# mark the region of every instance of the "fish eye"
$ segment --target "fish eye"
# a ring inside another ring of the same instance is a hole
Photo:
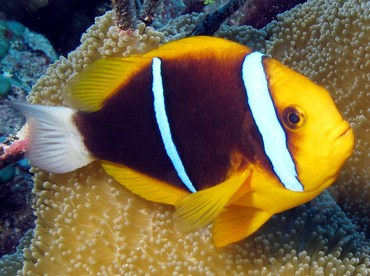
[[[296,106],[292,106],[285,108],[285,110],[283,112],[283,121],[285,126],[290,129],[294,130],[299,128],[304,125],[305,121],[305,117],[304,113],[302,109]]]

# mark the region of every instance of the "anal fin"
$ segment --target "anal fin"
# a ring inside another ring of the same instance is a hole
[[[174,205],[181,197],[186,196],[189,192],[186,191],[174,186],[136,171],[126,166],[111,162],[107,161],[101,161],[103,167],[107,174],[111,175],[113,178],[132,192],[149,201],[157,202]]]
[[[215,246],[220,247],[226,246],[230,244],[241,240],[249,236],[259,229],[272,215],[265,211],[257,208],[234,205],[229,205],[217,218],[213,224],[213,239]]]

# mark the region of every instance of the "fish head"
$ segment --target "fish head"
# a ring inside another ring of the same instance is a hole
[[[277,115],[286,135],[287,145],[296,167],[297,177],[302,184],[305,192],[312,192],[319,193],[333,183],[339,174],[340,169],[351,154],[354,146],[354,137],[353,132],[348,122],[344,120],[337,108],[329,92],[324,88],[314,83],[304,76],[288,68],[279,62],[271,58],[267,58],[263,60],[269,87]]]

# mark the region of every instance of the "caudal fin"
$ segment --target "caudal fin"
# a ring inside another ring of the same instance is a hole
[[[72,119],[75,112],[71,109],[64,107],[54,107],[50,106],[34,105],[21,102],[13,102],[9,104],[25,115],[27,120],[28,127],[27,132],[27,136],[29,140],[26,156],[30,161],[31,165],[52,173],[64,173],[69,172],[86,165],[94,160],[84,144],[81,136]]]

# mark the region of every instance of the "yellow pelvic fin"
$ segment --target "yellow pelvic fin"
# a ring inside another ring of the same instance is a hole
[[[189,192],[176,187],[159,180],[149,177],[123,165],[107,161],[101,161],[103,167],[107,174],[111,175],[113,178],[132,192],[149,201],[157,202],[174,205],[181,197],[186,196]]]
[[[259,229],[272,215],[265,211],[257,208],[240,206],[236,205],[229,205],[217,218],[213,224],[213,239],[215,246],[220,247],[226,246],[230,244],[241,240],[249,236]]]
[[[101,109],[105,99],[112,95],[138,72],[151,62],[151,60],[138,57],[134,57],[132,58],[102,58],[87,66],[83,71],[72,78],[67,84],[65,91],[65,97],[69,106],[75,109],[87,112],[93,112]]]
[[[221,213],[224,208],[233,198],[236,192],[244,192],[239,189],[247,182],[248,182],[251,175],[251,170],[248,169],[234,174],[224,182],[212,187],[186,196],[182,198],[176,203],[175,222],[178,223],[183,230],[188,231],[196,228],[203,227],[210,223]]]

